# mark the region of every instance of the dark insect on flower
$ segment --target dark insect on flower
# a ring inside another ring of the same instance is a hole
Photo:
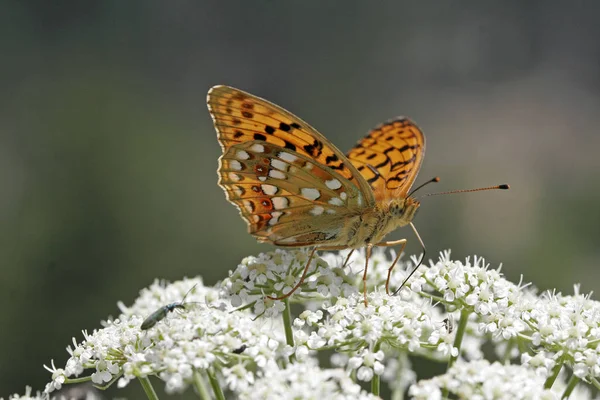
[[[236,354],[240,354],[244,352],[247,348],[247,347],[245,344],[238,348],[233,350],[232,353]]]
[[[452,317],[452,315],[448,316],[450,317],[445,318],[443,322],[444,326],[449,334],[450,334],[453,332],[454,328],[454,320]]]
[[[147,330],[153,327],[159,322],[165,318],[168,313],[173,311],[176,309],[185,309],[184,301],[188,294],[198,285],[196,284],[187,292],[180,302],[172,303],[164,306],[158,309],[151,314],[144,320],[140,326],[141,330]]]

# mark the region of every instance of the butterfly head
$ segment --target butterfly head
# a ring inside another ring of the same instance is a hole
[[[416,214],[420,206],[420,202],[411,197],[407,197],[406,199],[395,199],[390,202],[389,212],[393,217],[396,221],[398,227],[404,226],[408,224],[412,221]]]

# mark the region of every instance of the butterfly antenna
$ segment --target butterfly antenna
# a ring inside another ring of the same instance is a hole
[[[182,299],[180,303],[182,306],[184,303],[184,301],[189,294],[193,291],[198,284],[197,282],[196,284],[189,289],[186,293]]]
[[[441,195],[461,193],[472,192],[492,190],[503,189],[501,190],[506,190],[510,188],[511,187],[507,184],[503,184],[499,185],[488,187],[472,189],[466,189],[447,191],[448,192],[431,193],[425,194],[419,197],[420,198],[424,197]]]
[[[432,183],[436,183],[440,181],[440,178],[436,176],[428,181],[427,181],[411,191],[407,196],[408,197],[409,197],[417,191],[429,184]]]
[[[412,222],[410,222],[410,225],[414,232],[422,247],[423,251],[422,256],[418,263],[396,291],[394,291],[393,295],[396,295],[404,286],[407,282],[417,270],[420,266],[425,258],[426,250],[424,243],[421,238]],[[435,182],[433,180],[429,182]]]

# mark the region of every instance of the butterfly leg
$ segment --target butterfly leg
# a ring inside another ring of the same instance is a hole
[[[389,288],[389,283],[391,275],[393,269],[397,263],[406,245],[407,241],[406,239],[399,239],[401,240],[383,242],[377,243],[376,246],[385,247],[389,247],[393,246],[402,245],[396,256],[392,264],[388,269],[388,271],[385,288],[388,295],[390,295]]]
[[[299,281],[288,293],[278,297],[266,296],[272,300],[282,300],[292,295],[303,283],[308,271],[310,265],[315,253],[317,250],[321,251],[342,250],[348,248],[345,246],[331,246],[329,247],[314,247],[311,252],[309,256],[308,260]]]
[[[356,249],[352,249],[346,258],[342,266],[340,267],[343,268],[347,265],[347,262],[348,264],[350,258],[355,250]]]

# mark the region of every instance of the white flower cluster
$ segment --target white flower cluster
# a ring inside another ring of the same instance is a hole
[[[264,376],[257,380],[255,384],[240,393],[240,399],[245,400],[261,399],[268,400],[293,399],[300,400],[371,400],[380,399],[379,397],[366,392],[357,384],[341,369],[322,369],[313,362],[300,362],[298,363],[290,364],[284,369],[272,369],[265,371]]]
[[[229,309],[215,306],[215,302],[207,304],[207,298],[216,297],[216,289],[201,287],[201,281],[191,279],[174,283],[163,289],[157,284],[144,292],[133,307],[124,309],[125,313],[113,321],[106,322],[105,327],[90,334],[83,332],[86,340],[67,349],[71,355],[64,369],[48,368],[53,374],[53,380],[46,386],[46,392],[57,390],[72,377],[80,375],[86,370],[92,369],[91,379],[97,385],[105,385],[119,379],[119,387],[126,386],[131,379],[156,375],[166,382],[166,391],[170,393],[183,391],[197,379],[196,372],[218,367],[225,381],[225,386],[233,390],[238,390],[253,383],[254,377],[252,370],[266,368],[280,357],[284,348],[283,329],[280,324],[273,321],[258,323],[253,320],[254,316],[246,312],[231,313]],[[182,298],[195,285],[194,290],[187,297],[184,311],[174,311],[148,331],[141,331],[142,316],[152,313],[159,304]]]
[[[600,303],[589,298],[579,293],[579,289],[576,285],[574,296],[568,296],[552,293],[546,293],[536,301],[530,312],[524,316],[531,329],[531,340],[539,354],[533,357],[527,354],[522,355],[522,363],[536,368],[541,375],[548,376],[556,363],[563,363],[571,367],[575,376],[588,381],[596,380],[600,375]]]
[[[453,337],[443,322],[444,318],[438,309],[432,306],[430,300],[422,299],[421,303],[408,302],[397,296],[390,296],[381,292],[371,292],[368,298],[369,304],[365,307],[362,295],[354,294],[347,298],[338,298],[336,304],[330,306],[324,305],[322,310],[312,311],[304,311],[294,322],[295,328],[310,327],[310,334],[300,330],[296,331],[296,345],[305,346],[310,350],[332,348],[351,355],[346,364],[350,370],[356,370],[358,379],[365,381],[371,380],[374,374],[381,375],[384,370],[383,363],[384,351],[397,350],[405,350],[411,352],[436,351],[446,356],[451,353],[456,355],[458,350],[452,347]],[[338,359],[337,365],[344,363]]]
[[[521,318],[524,311],[529,311],[536,298],[534,291],[527,289],[527,285],[521,286],[506,280],[498,270],[490,269],[482,258],[475,257],[472,265],[468,257],[465,263],[450,260],[450,251],[441,254],[439,261],[421,269],[411,281],[410,287],[413,291],[432,296],[438,296],[439,301],[450,307],[474,313],[479,324],[479,330],[484,333],[489,333],[505,340],[516,337],[518,333],[527,329],[527,325]]]
[[[445,392],[447,398],[449,393],[452,398],[463,399],[484,399],[507,400],[524,399],[557,400],[561,397],[549,389],[544,389],[544,378],[537,376],[534,371],[526,367],[518,365],[503,365],[497,362],[490,364],[486,359],[477,361],[465,362],[460,361],[453,365],[446,373],[427,380],[423,380],[409,388],[409,395],[416,400],[435,400],[443,398],[442,394]]]
[[[299,280],[308,261],[309,253],[303,250],[284,251],[278,249],[272,252],[259,254],[257,257],[251,256],[244,258],[236,270],[230,273],[229,277],[221,285],[224,297],[229,297],[233,307],[252,306],[254,315],[273,317],[282,312],[285,306],[281,300],[272,300],[266,296],[277,297],[289,293]],[[342,269],[330,266],[322,259],[315,256],[312,261],[304,282],[294,293],[290,300],[294,302],[300,302],[308,300],[317,300],[324,297],[343,297],[357,292],[353,275],[348,276]]]
[[[382,251],[374,251],[370,259],[367,279],[368,305],[363,301],[362,274],[366,262],[364,250],[351,255],[330,253],[313,259],[303,284],[287,302],[269,299],[289,292],[299,280],[309,257],[307,251],[277,251],[246,258],[217,288],[203,287],[201,279],[188,279],[168,285],[157,282],[144,291],[131,307],[119,304],[122,314],[91,334],[84,332],[85,341],[67,349],[71,355],[64,368],[47,368],[53,375],[45,393],[55,392],[66,384],[88,380],[99,386],[108,386],[117,381],[122,388],[135,378],[148,385],[147,377],[155,376],[164,381],[167,393],[180,393],[192,385],[201,394],[208,378],[216,395],[220,386],[239,398],[274,398],[293,397],[298,393],[298,398],[371,398],[352,381],[372,381],[372,388],[378,388],[381,381],[388,382],[394,396],[401,395],[416,378],[407,356],[419,356],[453,365],[448,373],[412,386],[411,393],[416,398],[437,398],[446,392],[458,398],[552,398],[564,382],[557,377],[562,366],[567,366],[574,376],[565,391],[571,394],[579,378],[600,388],[600,304],[583,295],[546,294],[539,296],[529,286],[508,282],[497,269],[490,269],[481,258],[451,261],[449,252],[442,253],[438,261],[421,266],[398,296],[387,296],[384,285],[392,259]],[[521,366],[493,364],[483,360],[482,344],[491,340],[498,355],[506,362],[520,357]],[[419,260],[414,258],[398,265],[390,277],[390,289],[396,289]],[[321,370],[316,363],[316,352],[333,350],[332,363],[337,369]],[[292,322],[288,303],[300,303],[305,310]],[[140,329],[145,317],[150,323]],[[460,355],[471,361],[457,360]],[[522,394],[511,397],[516,389]],[[552,391],[544,389],[544,384],[552,387]],[[76,378],[87,372],[87,378]]]

